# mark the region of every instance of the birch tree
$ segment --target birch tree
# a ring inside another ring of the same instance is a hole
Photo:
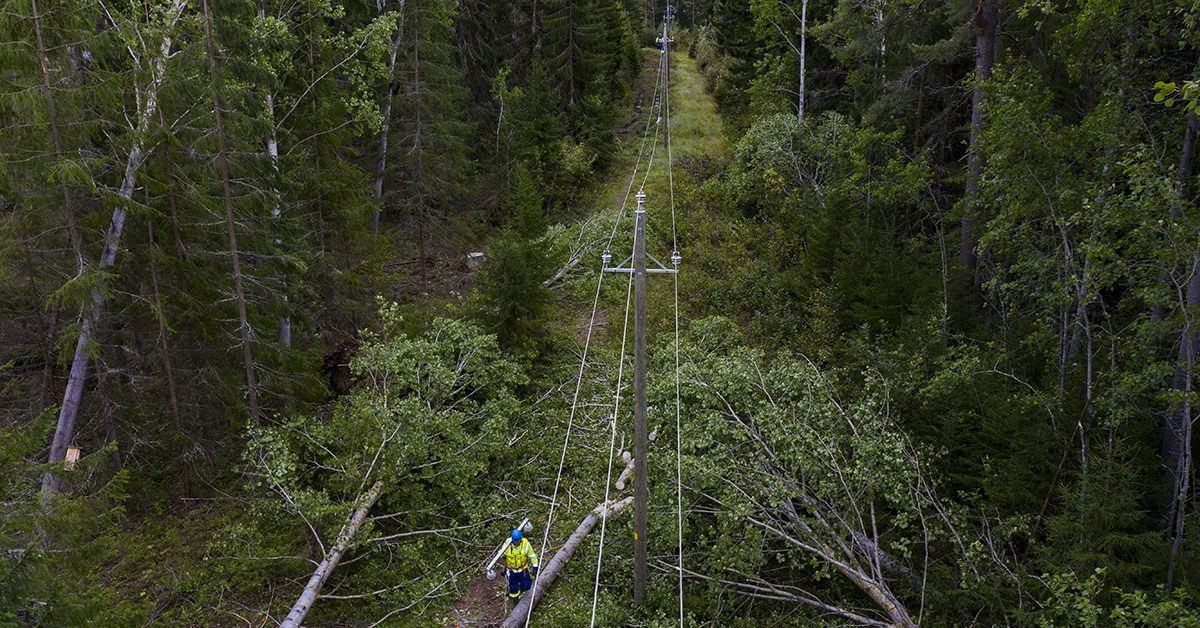
[[[1014,558],[1004,550],[1005,534],[998,525],[995,535],[982,535],[961,516],[961,508],[942,499],[936,489],[938,481],[919,450],[889,416],[888,383],[869,371],[853,392],[840,391],[833,378],[802,358],[782,356],[768,364],[760,351],[745,347],[739,333],[724,319],[695,321],[682,350],[681,382],[684,413],[693,422],[682,436],[698,504],[692,517],[715,522],[723,536],[693,576],[727,585],[750,597],[802,605],[859,626],[917,626],[931,613],[969,618],[983,612],[1003,614],[987,596],[959,599],[949,607],[933,604],[921,591],[946,562],[958,565],[953,576],[967,588],[1017,585],[1007,566]],[[857,590],[859,595],[837,594],[845,587],[811,587],[813,579],[838,579]]]
[[[101,273],[112,267],[116,259],[137,176],[152,147],[147,145],[147,138],[158,121],[157,111],[159,92],[166,77],[176,27],[188,0],[172,0],[159,6],[151,14],[149,28],[140,28],[140,16],[129,17],[108,11],[105,17],[122,36],[132,69],[137,77],[134,94],[134,116],[129,119],[128,151],[122,178],[113,201],[114,207],[97,268]],[[104,315],[105,288],[103,280],[92,290],[91,301],[80,314],[81,327],[48,460],[51,464],[63,461],[72,437],[83,393],[95,335]],[[51,471],[46,474],[42,488],[43,500],[50,500],[59,489],[59,478]]]
[[[323,596],[322,589],[333,577],[340,591],[335,600],[385,600],[397,606],[413,603],[414,582],[429,582],[431,589],[468,565],[475,570],[474,558],[430,562],[432,555],[415,546],[395,543],[398,539],[421,538],[431,529],[472,530],[487,518],[485,513],[464,508],[493,487],[483,480],[503,460],[514,421],[521,409],[511,390],[526,381],[514,364],[502,356],[494,336],[483,334],[471,325],[439,318],[427,334],[411,336],[396,329],[402,325],[396,304],[382,303],[382,333],[368,335],[350,367],[364,383],[328,417],[301,417],[258,432],[246,455],[253,481],[267,488],[277,498],[259,508],[261,521],[284,522],[309,537],[317,566],[290,611],[286,625],[298,625]],[[390,564],[382,580],[368,570],[366,586],[361,571],[339,580],[335,569],[344,558],[357,553],[357,558],[371,561],[373,555]],[[452,555],[472,549],[452,540],[445,553]],[[378,502],[386,505],[384,512],[370,512]],[[327,540],[325,530],[337,533]],[[367,539],[357,537],[370,529]]]
[[[381,119],[382,129],[379,134],[379,155],[376,169],[374,187],[374,201],[377,206],[372,216],[371,231],[373,235],[378,235],[379,221],[384,195],[385,174],[387,170],[388,142],[392,119],[392,109],[396,96],[396,76],[397,60],[405,33],[404,10],[405,0],[399,0],[397,16],[398,22],[390,51],[387,57],[387,78],[386,99],[383,106]],[[377,8],[382,13],[384,9],[385,0],[377,0]]]
[[[774,40],[776,36],[799,58],[799,69],[796,89],[797,113],[797,122],[803,124],[805,111],[808,11],[808,0],[801,0],[799,12],[790,4],[781,0],[756,0],[749,5],[760,32],[766,31],[764,38],[769,41]],[[799,34],[795,31],[794,22],[799,22]]]

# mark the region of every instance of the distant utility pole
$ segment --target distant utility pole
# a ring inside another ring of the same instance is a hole
[[[665,101],[665,94],[670,78],[670,47],[673,40],[672,33],[672,27],[676,10],[673,5],[668,4],[664,14],[664,28],[663,35],[664,39],[663,48],[666,63],[665,66],[664,97],[663,103]]]
[[[640,189],[636,196],[635,227],[633,254],[620,265],[613,268],[606,267],[611,257],[609,251],[604,252],[604,272],[633,273],[635,322],[634,341],[635,360],[634,389],[634,410],[635,430],[633,451],[635,484],[634,498],[635,508],[635,576],[634,599],[638,605],[644,604],[648,561],[647,538],[648,484],[647,460],[648,444],[646,420],[646,335],[647,325],[645,280],[647,273],[676,273],[678,269],[668,269],[650,255],[657,267],[646,268],[646,220],[644,207],[645,193]],[[678,255],[672,255],[673,263],[678,259]]]

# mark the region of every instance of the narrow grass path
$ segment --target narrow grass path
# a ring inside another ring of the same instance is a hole
[[[613,289],[602,298],[594,320],[591,313],[600,248],[612,231],[615,219],[622,218],[611,246],[615,264],[629,255],[634,195],[643,186],[647,195],[648,253],[669,265],[672,245],[671,187],[674,180],[674,209],[677,215],[686,214],[691,185],[681,180],[681,171],[670,172],[671,163],[684,157],[706,155],[724,159],[729,154],[723,126],[711,96],[703,90],[703,76],[695,59],[673,54],[670,78],[670,160],[668,156],[666,130],[668,117],[661,106],[656,107],[655,88],[659,63],[658,50],[645,50],[643,72],[625,121],[617,130],[624,147],[603,182],[596,186],[590,198],[591,213],[574,225],[560,227],[562,237],[571,241],[572,256],[580,249],[586,249],[587,261],[574,269],[555,289],[563,288],[558,307],[571,315],[562,318],[582,345],[590,320],[594,330],[589,360],[598,363],[618,362],[610,355],[598,357],[619,347],[625,278],[605,283]],[[480,575],[472,580],[465,594],[452,605],[446,618],[448,627],[476,628],[497,623],[509,610],[505,603],[503,577],[490,582]],[[652,333],[670,333],[672,284],[660,274],[649,288]],[[556,595],[569,596],[568,590],[559,585]],[[582,564],[574,568],[584,575],[590,568]],[[534,624],[545,625],[545,619],[539,620],[535,609]],[[572,514],[564,514],[564,521],[573,522]],[[576,421],[586,423],[587,419],[581,416]],[[564,370],[575,372],[579,365]]]
[[[703,88],[703,76],[700,72],[697,61],[682,55],[677,55],[672,58],[671,86],[670,102],[673,150],[685,154],[708,154],[714,156],[726,156],[728,150],[722,122],[717,112],[715,101]]]
[[[675,212],[685,211],[686,198],[680,197],[682,187],[686,187],[677,164],[673,173],[668,171],[672,163],[691,156],[707,155],[719,158],[727,158],[729,150],[722,121],[712,98],[703,88],[704,78],[697,61],[680,54],[672,55],[669,89],[670,161],[668,157],[666,134],[668,117],[660,104],[656,107],[655,88],[660,59],[657,51],[649,50],[645,52],[642,75],[630,120],[620,131],[624,147],[606,182],[599,186],[597,210],[606,214],[594,217],[611,226],[615,215],[607,214],[608,208],[617,213],[623,207],[631,213],[635,202],[633,197],[643,186],[647,196],[647,209],[651,231],[670,229],[671,193],[673,179]]]

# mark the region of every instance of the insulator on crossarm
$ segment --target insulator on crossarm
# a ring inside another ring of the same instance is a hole
[[[612,258],[610,251],[606,249],[602,254],[602,259],[603,267],[607,268],[611,262]]]
[[[678,251],[674,251],[671,257],[671,261],[674,266],[678,267],[682,259],[680,254]]]

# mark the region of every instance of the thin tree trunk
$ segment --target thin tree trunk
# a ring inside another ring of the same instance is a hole
[[[33,15],[37,48],[43,76],[43,85],[48,107],[48,112],[51,134],[57,160],[61,164],[63,160],[63,153],[54,97],[51,86],[46,55],[41,32],[37,4],[36,0],[31,0],[31,7]],[[68,236],[76,258],[76,265],[82,272],[83,262],[80,241],[75,223],[74,209],[70,192],[66,169],[62,167],[60,175],[60,181],[64,202],[64,208],[67,220]]]
[[[153,258],[155,247],[152,222],[148,219],[147,223],[148,231],[148,242],[150,254],[149,267],[151,274],[154,302],[153,300],[155,317],[158,322],[160,345],[163,353],[164,367],[168,385],[169,395],[176,434],[181,436],[182,432],[181,423],[167,340],[167,331],[165,325],[165,315],[163,311],[160,293],[158,285],[156,265]]]
[[[375,483],[361,501],[361,505],[343,527],[338,537],[337,543],[333,546],[309,579],[304,590],[279,628],[299,628],[318,597],[320,590],[347,550],[364,522],[369,511],[380,496],[384,484],[381,479]]]
[[[1196,362],[1196,353],[1200,346],[1200,332],[1196,328],[1193,318],[1200,310],[1200,254],[1193,259],[1192,274],[1187,284],[1184,323],[1180,346],[1181,364],[1176,384],[1184,393],[1184,400],[1181,407],[1171,414],[1178,416],[1179,455],[1172,499],[1173,518],[1169,534],[1173,538],[1168,563],[1168,570],[1165,587],[1168,593],[1172,590],[1175,570],[1184,538],[1190,478],[1193,466],[1192,449],[1192,420],[1190,394],[1193,390],[1193,372]]]
[[[59,308],[53,308],[51,323],[47,324],[44,317],[43,309],[35,304],[42,302],[42,296],[38,294],[37,279],[41,273],[41,265],[34,263],[33,244],[35,238],[29,234],[23,239],[25,244],[25,269],[27,277],[29,294],[32,298],[31,305],[36,314],[38,326],[42,333],[43,351],[43,375],[36,406],[35,413],[39,413],[47,407],[52,376],[54,334]]]
[[[112,406],[112,401],[108,395],[108,382],[110,374],[102,360],[97,367],[97,384],[96,391],[101,403],[105,429],[106,443],[113,445],[111,454],[114,467],[114,472],[119,471],[122,467],[116,427],[115,413]]]
[[[1189,111],[1187,118],[1179,168],[1177,172],[1177,176],[1180,188],[1180,198],[1189,201],[1192,197],[1193,180],[1191,173],[1194,162],[1197,139],[1197,135],[1200,130],[1200,117]]]
[[[170,211],[171,224],[174,240],[174,246],[176,258],[179,263],[178,272],[181,290],[186,294],[188,291],[186,281],[186,251],[180,235],[173,181],[173,177],[170,158],[167,151],[163,151],[164,179],[166,185]]]
[[[921,69],[919,73],[919,84],[917,92],[917,102],[914,114],[913,131],[913,145],[912,150],[915,155],[919,150],[920,145],[922,122],[925,81],[925,69]]]
[[[63,152],[55,101],[50,81],[47,58],[40,27],[40,18],[36,0],[31,0],[31,9],[33,16],[37,49],[43,77],[43,87],[47,101],[49,121],[56,159],[61,164],[63,160]],[[46,407],[50,387],[53,377],[53,362],[52,355],[53,339],[59,316],[59,307],[54,307],[49,326],[44,328],[46,341],[45,362],[41,388],[39,392],[37,412]],[[74,209],[66,171],[64,167],[60,175],[60,180],[67,222],[69,242],[76,257],[76,267],[81,273],[84,268],[80,240],[75,222]],[[39,321],[43,321],[39,308]],[[31,274],[31,289],[33,283]],[[37,295],[36,291],[30,293]]]
[[[419,18],[414,14],[413,35],[414,67],[414,91],[413,96],[415,121],[414,148],[416,163],[414,181],[416,189],[416,218],[418,222],[419,247],[420,263],[423,293],[428,295],[429,290],[426,249],[426,215],[421,187],[422,183],[423,173],[421,138],[422,127],[421,116],[421,96],[419,70],[419,49],[420,45],[419,28]]]
[[[103,285],[93,289],[91,308],[85,307],[81,315],[81,328],[48,460],[52,464],[61,462],[71,441],[82,397],[95,331],[103,315],[105,301]],[[134,190],[136,175],[148,155],[142,139],[148,134],[150,123],[157,107],[158,92],[163,80],[166,59],[169,55],[172,41],[171,32],[188,0],[176,0],[165,14],[163,38],[158,56],[151,62],[151,79],[144,92],[138,91],[139,116],[118,196],[129,201]],[[114,209],[99,263],[100,271],[112,267],[115,261],[128,208],[122,204]],[[42,501],[47,504],[59,490],[60,480],[54,472],[47,472],[43,480]]]
[[[43,356],[44,362],[42,380],[39,390],[38,400],[36,409],[38,413],[46,409],[53,380],[53,371],[54,357],[53,352],[55,331],[57,327],[60,310],[56,307],[52,309],[49,325],[43,325],[43,341],[44,349]],[[42,318],[39,310],[39,319]]]
[[[966,271],[968,292],[974,292],[974,276],[978,261],[974,248],[977,241],[976,224],[982,217],[983,211],[979,194],[980,183],[986,163],[986,158],[980,146],[980,138],[983,128],[984,84],[990,77],[994,63],[998,15],[998,9],[994,0],[981,0],[976,7],[973,22],[976,32],[976,60],[968,157],[969,169],[962,229],[962,238],[959,258],[962,266]]]
[[[315,232],[318,240],[318,257],[324,257],[326,253],[325,244],[326,230],[324,226],[324,190],[319,188],[315,192],[313,203],[315,208],[316,224]],[[310,79],[309,84],[315,86],[317,82],[315,52],[317,35],[314,27],[309,27],[308,59],[310,71]],[[314,180],[320,181],[322,174],[320,140],[316,138],[313,142],[312,154],[314,159]],[[332,299],[326,298],[326,307],[321,307],[326,319],[325,327],[333,329],[334,325],[333,316],[334,308],[327,306]],[[317,104],[317,93],[314,87],[311,103],[312,116],[314,120],[320,119]],[[313,4],[310,0],[309,5],[310,10],[314,9]]]
[[[218,161],[222,177],[224,201],[232,261],[235,290],[235,297],[238,309],[244,363],[246,372],[248,396],[251,418],[255,426],[259,424],[259,411],[250,340],[248,320],[236,236],[233,212],[232,195],[219,93],[219,87],[215,61],[215,48],[212,41],[211,22],[207,0],[202,0],[205,20],[205,33],[212,84],[213,102],[218,148]]]
[[[798,104],[798,123],[802,124],[804,120],[805,101],[806,59],[806,44],[807,8],[808,0],[802,0],[801,27],[800,58],[800,74]]]
[[[270,128],[266,144],[266,150],[276,177],[280,174],[277,133],[275,127],[273,94],[268,92],[265,96],[265,107],[268,121]],[[282,345],[286,347],[291,347],[291,325],[290,316],[285,314],[278,319],[278,337]],[[271,188],[275,198],[275,203],[272,209],[272,217],[277,224],[282,222],[283,210],[283,203],[277,188]],[[286,277],[279,277],[283,292],[282,296],[284,303],[288,302]],[[265,20],[265,11],[261,6],[258,10],[258,16],[260,20]],[[282,241],[278,236],[273,240],[276,247],[282,247]]]
[[[1186,468],[1190,468],[1190,407],[1186,402],[1181,406],[1170,408],[1166,415],[1161,451],[1164,465],[1163,482],[1166,492],[1164,527],[1173,547],[1168,567],[1168,590],[1172,584],[1176,555],[1174,546],[1176,531],[1182,532],[1184,489]],[[1196,286],[1198,268],[1193,264],[1192,275],[1187,285],[1184,308],[1184,330],[1181,334],[1176,371],[1172,384],[1173,390],[1186,390],[1191,383],[1191,373],[1195,358],[1190,338],[1196,336],[1194,331],[1189,332],[1190,318],[1196,311],[1195,305],[1200,299],[1200,286]],[[1200,124],[1200,118],[1188,113],[1177,179],[1179,190],[1179,203],[1172,208],[1172,220],[1179,221],[1184,219],[1183,204],[1190,200],[1193,186],[1191,174]],[[1162,320],[1166,315],[1166,307],[1156,306],[1152,314],[1154,321]],[[1169,279],[1164,275],[1160,280],[1165,284]]]
[[[389,58],[388,73],[388,95],[382,115],[383,125],[380,135],[380,153],[375,184],[374,197],[376,208],[372,218],[372,235],[378,235],[379,222],[382,205],[382,198],[386,166],[392,107],[395,95],[395,68],[399,49],[401,45],[404,25],[404,19],[403,15],[405,0],[400,0],[400,20]],[[378,8],[381,13],[383,9],[382,2]]]

